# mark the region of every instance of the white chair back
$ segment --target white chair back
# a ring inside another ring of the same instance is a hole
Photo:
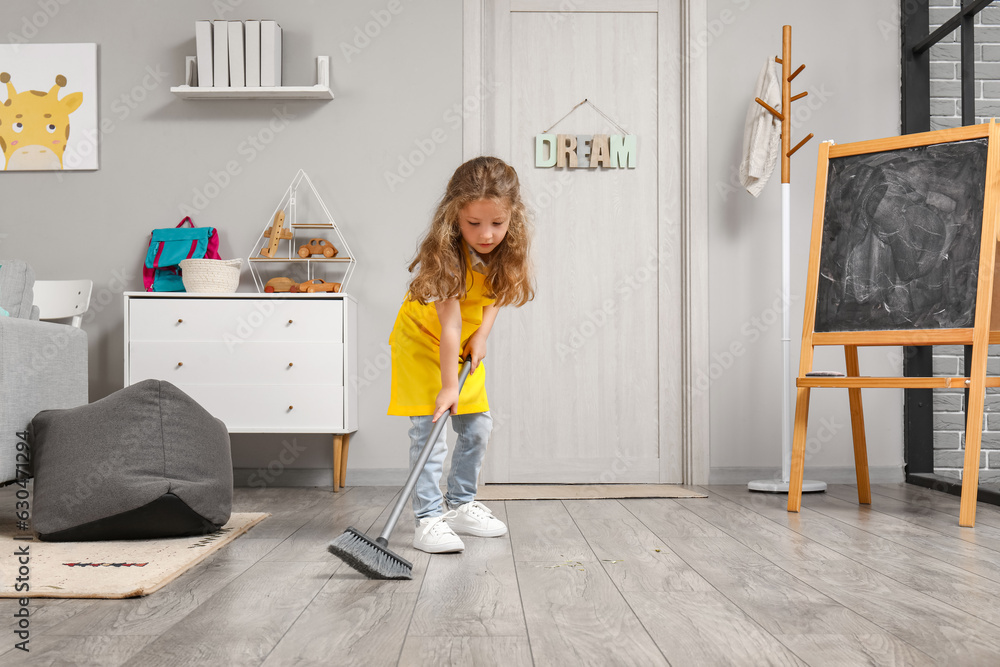
[[[50,281],[36,280],[33,286],[34,302],[39,308],[39,319],[44,320],[54,320],[72,318],[72,326],[81,328],[83,314],[88,310],[93,284],[92,280],[54,280]]]

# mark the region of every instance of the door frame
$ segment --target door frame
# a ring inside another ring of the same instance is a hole
[[[679,295],[675,286],[664,284],[661,271],[659,295],[659,427],[660,481],[664,483],[708,484],[710,464],[710,387],[702,390],[695,380],[709,378],[708,219],[707,0],[632,0],[610,3],[600,0],[464,0],[463,5],[463,159],[496,152],[485,129],[509,120],[509,92],[494,82],[509,80],[509,61],[492,66],[498,41],[510,37],[510,11],[599,11],[611,4],[615,12],[657,13],[659,63],[669,63],[671,51],[680,48],[680,71],[661,66],[661,77],[679,77],[680,100],[672,100],[665,90],[660,91],[657,154],[665,155],[670,150],[680,150],[680,190],[672,201],[667,188],[660,188],[658,206],[662,225],[668,211],[679,203],[680,247],[671,250],[680,267],[681,283]],[[666,325],[679,304],[681,326],[680,337]],[[680,371],[672,373],[663,360],[680,354]],[[673,103],[678,118],[661,112]],[[679,405],[680,424],[672,417]]]

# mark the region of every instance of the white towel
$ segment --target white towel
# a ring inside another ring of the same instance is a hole
[[[775,166],[780,150],[781,122],[752,98],[746,117],[743,144],[743,155],[740,167],[740,181],[750,194],[757,197],[765,186]],[[781,89],[780,78],[775,63],[769,59],[760,71],[753,95],[761,99],[777,111],[781,112]]]

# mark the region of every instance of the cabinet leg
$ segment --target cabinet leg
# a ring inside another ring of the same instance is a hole
[[[346,487],[346,474],[350,440],[351,434],[344,434],[342,442],[342,449],[339,473],[339,483],[341,488]]]
[[[334,493],[338,492],[339,488],[340,469],[341,465],[343,435],[333,435],[333,491]]]

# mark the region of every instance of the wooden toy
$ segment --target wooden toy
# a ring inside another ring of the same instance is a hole
[[[341,283],[330,283],[318,278],[305,281],[292,286],[290,291],[296,293],[339,292],[341,287]]]
[[[264,289],[265,293],[273,293],[277,292],[281,293],[290,291],[292,287],[296,285],[295,281],[286,277],[278,277],[268,281]]]
[[[293,232],[283,227],[285,218],[285,214],[283,210],[279,210],[275,216],[272,226],[266,236],[269,240],[268,244],[260,250],[260,255],[273,259],[276,253],[280,240],[293,238]]]
[[[324,284],[314,284],[307,287],[305,291],[308,293],[325,292],[339,293],[341,288],[341,283],[333,282],[335,283],[325,283],[325,281],[320,281]]]
[[[314,254],[321,254],[326,258],[331,258],[336,257],[339,253],[338,249],[326,240],[319,238],[311,238],[307,244],[301,246],[298,250],[298,255],[303,258],[307,258]]]

